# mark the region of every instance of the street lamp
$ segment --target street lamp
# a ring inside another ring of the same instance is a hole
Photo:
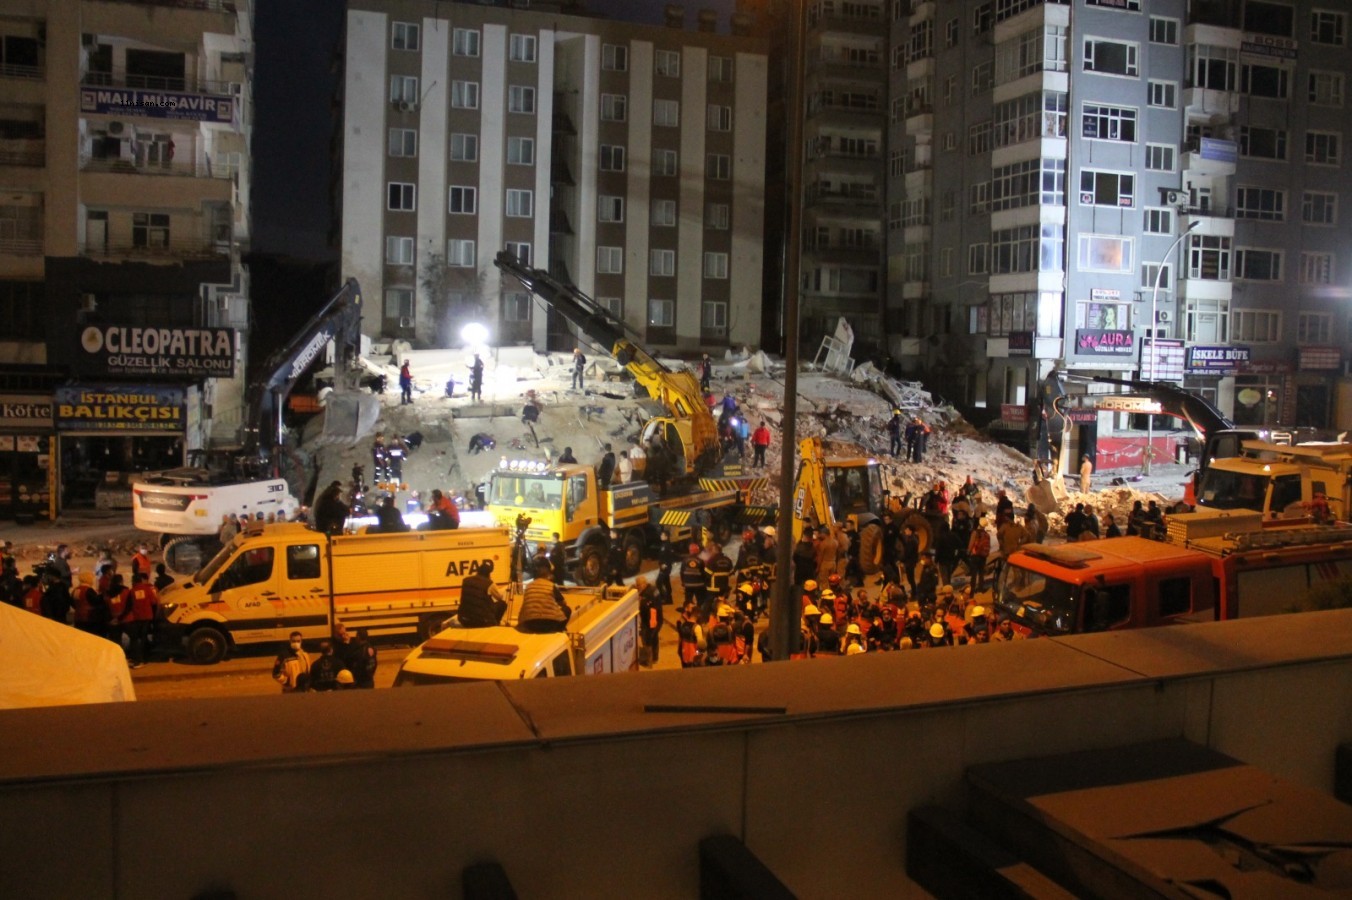
[[[1200,224],[1200,220],[1194,219],[1182,233],[1177,236],[1164,255],[1157,269],[1152,292],[1151,311],[1149,326],[1150,348],[1148,381],[1155,381],[1155,366],[1157,355],[1156,346],[1157,306],[1159,293],[1165,268],[1170,257],[1186,237]],[[1145,450],[1143,473],[1148,477],[1151,473],[1151,463],[1153,455],[1153,413],[1147,413],[1147,446]]]

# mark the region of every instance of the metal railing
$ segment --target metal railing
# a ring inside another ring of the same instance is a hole
[[[153,176],[170,176],[230,180],[236,176],[239,167],[232,164],[213,164],[209,156],[203,155],[194,161],[145,162],[138,164],[131,160],[98,158],[88,154],[81,154],[80,171]]]
[[[195,239],[175,239],[151,240],[144,244],[91,244],[87,242],[81,245],[81,255],[94,258],[197,259],[229,256],[229,250],[217,242]]]
[[[7,78],[37,80],[42,79],[45,74],[44,67],[36,66],[0,63],[0,77]]]
[[[180,77],[153,76],[130,74],[120,71],[109,72],[87,71],[81,75],[81,85],[88,86],[124,88],[166,91],[184,93],[197,93],[225,97],[234,95],[237,82]]]
[[[117,2],[125,4],[200,10],[231,13],[236,13],[236,4],[231,0],[109,0],[109,2]]]
[[[45,163],[45,139],[0,139],[0,165],[42,167]]]
[[[8,236],[0,235],[0,254],[18,256],[41,256],[43,252],[43,241],[40,235],[35,237],[21,236]]]

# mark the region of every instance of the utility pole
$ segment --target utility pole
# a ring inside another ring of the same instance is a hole
[[[1157,355],[1156,347],[1157,309],[1158,297],[1165,268],[1173,252],[1198,224],[1200,220],[1193,220],[1184,231],[1177,236],[1164,255],[1158,267],[1152,291],[1151,314],[1148,333],[1150,338],[1147,381],[1154,381],[1156,375],[1155,366]],[[1145,450],[1143,472],[1146,476],[1150,476],[1153,454],[1153,414],[1147,412],[1147,446]]]

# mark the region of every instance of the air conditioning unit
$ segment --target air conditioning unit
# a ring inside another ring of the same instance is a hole
[[[121,135],[124,131],[125,127],[123,122],[117,121],[111,121],[107,123],[107,133],[111,135]]]
[[[1169,312],[1166,310],[1159,310],[1157,314],[1157,324],[1165,324],[1169,323],[1171,317]]]
[[[411,317],[400,317],[399,322],[399,327],[404,328],[414,328],[414,319]]]
[[[416,110],[417,106],[416,102],[406,101],[401,101],[399,105],[400,110],[407,112]]]
[[[1166,190],[1163,192],[1164,204],[1171,206],[1181,206],[1186,202],[1187,196],[1183,191],[1175,190]]]

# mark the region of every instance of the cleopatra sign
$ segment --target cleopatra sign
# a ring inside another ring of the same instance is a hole
[[[233,377],[235,365],[235,331],[225,328],[170,328],[117,325],[89,325],[79,334],[81,358],[96,365],[103,374],[134,376]]]

